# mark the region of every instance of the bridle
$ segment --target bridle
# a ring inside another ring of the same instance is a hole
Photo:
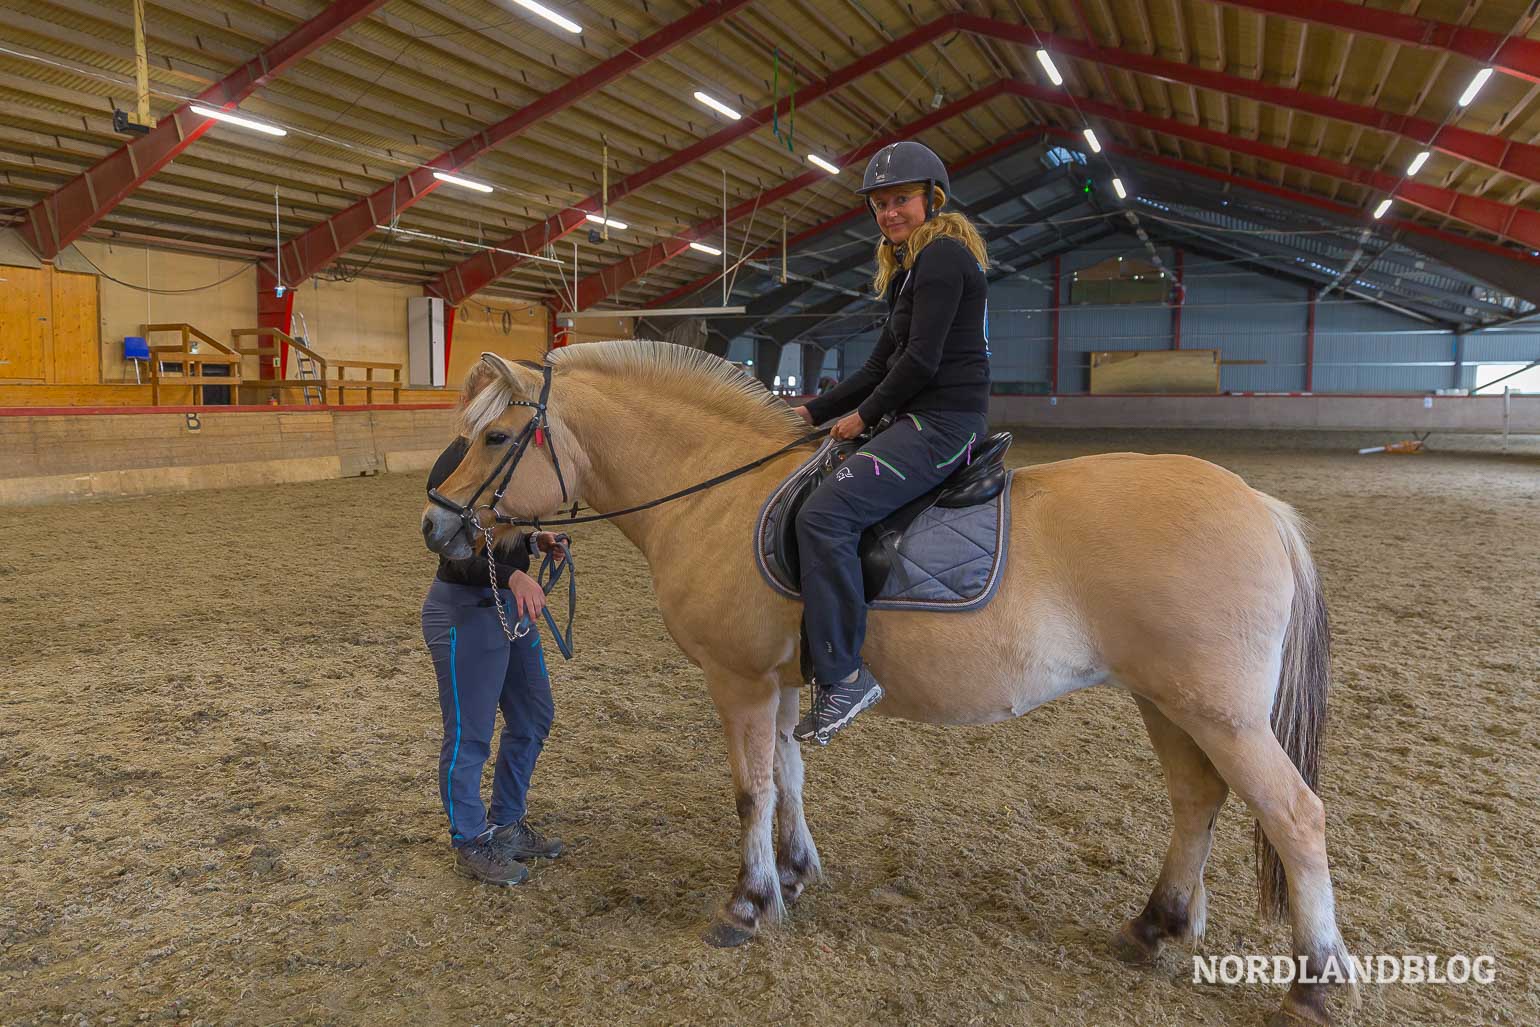
[[[507,405],[530,407],[536,412],[520,431],[493,470],[464,504],[455,503],[433,488],[428,490],[429,501],[459,516],[467,536],[482,535],[494,605],[504,634],[510,642],[523,638],[533,629],[533,623],[522,620],[511,626],[500,594],[494,551],[493,524],[531,524],[500,514],[497,508],[503,498],[518,464],[531,444],[548,450],[564,502],[569,498],[548,418],[548,402],[551,385],[551,366],[545,363],[542,367],[542,387],[537,401],[510,399]],[[565,570],[568,576],[569,608],[567,629],[564,636],[547,606],[541,609],[564,658],[572,657],[572,626],[576,597],[575,572],[569,549],[559,563],[550,553],[535,578],[548,595]],[[496,481],[489,503],[479,508],[477,502]],[[483,523],[477,512],[483,508],[491,514],[491,523]]]
[[[507,517],[497,510],[515,471],[531,442],[538,448],[547,448],[560,487],[563,503],[567,502],[569,498],[548,418],[548,401],[551,388],[552,368],[549,363],[541,366],[543,378],[541,390],[536,401],[510,399],[507,405],[534,408],[535,414],[524,426],[492,471],[464,504],[456,503],[441,494],[436,488],[427,490],[430,502],[452,512],[464,522],[468,533],[490,533],[477,516],[478,509],[487,509],[492,515],[493,523],[539,527],[539,522]],[[498,482],[489,503],[477,508],[477,502],[494,482]]]

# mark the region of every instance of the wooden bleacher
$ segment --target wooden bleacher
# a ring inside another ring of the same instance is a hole
[[[351,360],[324,357],[305,343],[276,328],[234,329],[231,334],[237,352],[244,356],[255,356],[266,366],[279,367],[284,344],[290,346],[315,364],[317,378],[264,378],[246,383],[248,392],[277,391],[299,391],[302,398],[308,388],[318,390],[322,404],[327,403],[329,390],[335,390],[337,405],[346,405],[346,391],[364,391],[366,403],[373,404],[376,390],[389,391],[393,403],[399,404],[401,391],[405,384],[402,379],[403,364],[390,362]],[[375,379],[376,371],[392,371],[391,379]],[[348,377],[349,370],[365,372],[363,377]],[[243,340],[256,338],[256,345],[243,345]]]
[[[242,381],[242,358],[238,351],[221,343],[187,323],[144,324],[140,330],[148,341],[156,334],[176,332],[180,338],[177,344],[150,345],[149,367],[152,391],[152,405],[161,405],[162,384],[191,386],[193,405],[204,405],[204,387],[208,385],[230,385],[237,399]],[[203,374],[205,365],[222,365],[228,367],[228,373],[221,375]],[[178,364],[180,371],[166,372],[165,363]]]

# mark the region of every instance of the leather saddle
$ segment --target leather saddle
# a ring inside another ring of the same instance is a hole
[[[1014,438],[1008,431],[991,434],[982,446],[975,449],[971,463],[963,465],[933,490],[922,495],[863,532],[858,547],[863,573],[865,598],[868,603],[881,594],[897,564],[897,553],[905,532],[918,516],[933,507],[962,508],[990,502],[1002,492],[1009,474],[1002,461]],[[772,514],[778,529],[768,548],[778,576],[800,592],[800,563],[795,521],[802,505],[818,486],[871,438],[869,434],[827,446],[819,458],[798,471]]]

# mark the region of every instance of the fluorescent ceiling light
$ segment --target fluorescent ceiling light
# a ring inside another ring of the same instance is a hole
[[[1407,176],[1415,176],[1424,165],[1431,155],[1431,151],[1425,150],[1418,153],[1412,161],[1407,170]]]
[[[1482,69],[1476,74],[1459,99],[1458,104],[1461,108],[1468,106],[1475,98],[1492,74],[1494,70],[1490,67]]]
[[[249,119],[234,113],[198,105],[192,105],[190,109],[194,114],[204,117],[222,121],[275,136],[285,136],[288,132],[281,127]]]
[[[1093,129],[1088,127],[1084,131],[1084,136],[1088,143],[1094,153],[1100,153],[1102,148],[1100,143],[1095,134]]]
[[[422,232],[385,224],[377,223],[373,226],[378,230],[400,235],[419,238],[469,249],[500,252],[528,260],[554,264],[563,267],[567,266],[564,261],[526,252]]]
[[[564,17],[535,0],[512,0],[515,4],[549,21],[568,32],[578,35],[582,30],[581,26]]]
[[[435,171],[432,176],[443,182],[486,193],[490,193],[494,191],[492,186],[486,184],[443,172]]]
[[[698,102],[724,115],[733,120],[738,120],[742,117],[739,112],[729,107],[720,101],[701,91],[697,90],[693,95]]]
[[[721,256],[722,250],[697,242],[691,242],[689,245],[691,249],[713,256]]]
[[[598,214],[588,213],[585,218],[590,222],[607,226],[619,230],[625,230],[629,228],[628,224],[614,219],[607,219]]]
[[[807,158],[809,162],[833,175],[839,174],[841,169],[830,162],[815,154],[809,154]]]
[[[1374,211],[1373,217],[1376,219],[1381,219],[1391,206],[1392,200],[1388,197],[1381,201]]]
[[[1126,190],[1120,178],[1113,177],[1112,184],[1116,195],[1121,199],[1126,198]]]
[[[1039,49],[1036,53],[1039,61],[1053,84],[1057,86],[1063,84],[1063,77],[1055,65],[1049,52],[1045,49]]]

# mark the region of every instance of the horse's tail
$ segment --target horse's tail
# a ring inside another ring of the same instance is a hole
[[[1283,645],[1280,677],[1271,715],[1272,731],[1310,789],[1316,790],[1325,722],[1330,671],[1330,633],[1324,597],[1298,514],[1288,505],[1272,497],[1263,495],[1288,555],[1293,574],[1294,596]],[[1265,916],[1284,917],[1288,912],[1287,882],[1280,858],[1257,822],[1254,831],[1260,909]]]

